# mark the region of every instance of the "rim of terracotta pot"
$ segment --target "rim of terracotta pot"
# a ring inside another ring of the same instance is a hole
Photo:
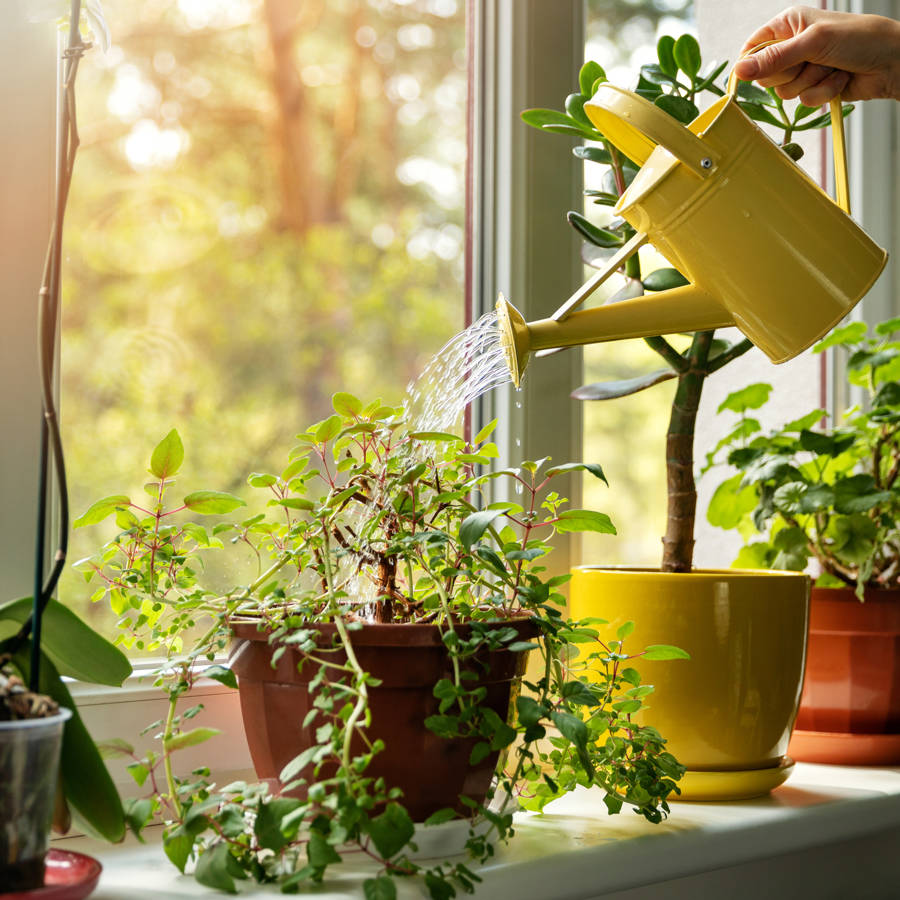
[[[814,583],[813,588],[814,595],[824,600],[839,602],[852,601],[857,604],[864,605],[869,602],[880,603],[900,603],[900,588],[885,588],[865,587],[864,592],[865,601],[860,601],[855,592],[855,588],[845,587],[817,586]]]
[[[375,646],[445,646],[441,636],[448,629],[433,623],[363,623],[363,628],[350,631],[351,642],[358,645]],[[230,627],[235,637],[247,640],[268,641],[266,631],[259,629],[260,620],[248,619],[231,621]],[[510,626],[536,633],[536,627],[531,624],[532,614],[520,614],[507,619],[484,620],[483,624],[499,627]],[[332,637],[337,631],[336,624],[326,623],[309,623],[308,628]],[[471,623],[454,624],[454,630],[464,635],[471,631]]]

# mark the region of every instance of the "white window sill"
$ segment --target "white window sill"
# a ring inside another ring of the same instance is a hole
[[[628,812],[609,818],[596,791],[581,791],[553,803],[543,816],[520,815],[515,839],[479,872],[484,880],[475,896],[497,900],[570,900],[602,897],[629,900],[727,897],[731,900],[765,898],[895,898],[900,891],[900,769],[867,769],[798,764],[790,781],[767,798],[723,804],[675,803],[669,821],[657,827]],[[164,900],[215,895],[172,868],[158,844],[139,845],[132,841],[117,847],[103,847],[82,837],[60,841],[54,845],[98,856],[105,867],[94,900]],[[321,900],[344,900],[362,897],[361,881],[375,870],[363,862],[334,866],[326,883],[312,893]],[[241,884],[243,896],[278,895],[276,887],[257,888]],[[415,882],[401,883],[400,898],[424,897]]]

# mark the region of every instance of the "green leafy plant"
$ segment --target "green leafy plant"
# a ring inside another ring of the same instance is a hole
[[[396,877],[419,875],[434,899],[471,891],[479,876],[464,861],[425,866],[414,861],[415,827],[396,787],[370,774],[378,755],[411,753],[373,735],[368,696],[376,682],[354,653],[354,635],[370,623],[429,623],[440,629],[447,669],[432,687],[438,710],[423,725],[444,740],[466,742],[473,765],[497,753],[496,782],[485,800],[460,797],[460,807],[437,810],[423,827],[471,816],[467,847],[471,862],[490,858],[496,841],[511,837],[516,806],[537,810],[578,785],[602,787],[610,814],[627,804],[654,823],[662,820],[682,769],[655,730],[632,721],[653,686],[642,684],[630,658],[681,659],[684,651],[659,644],[634,653],[625,648],[633,623],[604,640],[601,620],[573,621],[565,617],[559,588],[569,576],[549,576],[545,567],[554,533],[580,531],[615,532],[604,513],[570,508],[552,487],[559,474],[583,469],[606,481],[598,464],[549,465],[547,459],[481,475],[480,468],[498,455],[488,426],[469,443],[450,433],[410,431],[399,409],[340,393],[333,397],[334,414],[301,433],[283,471],[252,473],[247,480],[265,498],[261,512],[208,526],[194,516],[233,514],[244,501],[219,491],[194,491],[169,501],[185,449],[174,430],[152,451],[147,503],[118,494],[96,502],[75,524],[87,527],[113,516],[121,532],[80,567],[119,614],[122,643],[169,652],[156,680],[169,696],[168,718],[149,727],[159,732],[160,748],[144,756],[122,741],[109,748],[131,759],[130,770],[147,794],[129,803],[129,822],[137,834],[156,815],[165,821],[164,851],[180,870],[196,858],[195,877],[205,885],[233,892],[236,877],[279,883],[286,892],[317,881],[348,853],[362,853],[380,863],[380,872],[364,884],[367,898],[394,898]],[[215,662],[237,622],[254,622],[267,634],[275,662],[291,650],[316,672],[310,688],[315,699],[306,724],[315,726],[315,740],[281,771],[281,794],[259,784],[212,785],[207,769],[176,774],[178,751],[215,737],[215,730],[194,725],[199,706],[178,714],[177,703],[201,674],[236,687],[235,673]],[[506,720],[489,707],[477,675],[485,650],[537,656]],[[251,555],[259,566],[254,581],[222,591],[203,584],[204,559],[227,551]],[[488,503],[484,493],[496,478],[512,482],[519,500]]]
[[[802,570],[814,559],[822,570],[817,583],[823,586],[854,587],[861,598],[865,587],[900,588],[900,341],[896,340],[900,319],[892,319],[876,326],[871,336],[865,323],[855,322],[838,329],[815,347],[817,354],[835,346],[845,353],[849,382],[861,392],[861,402],[845,412],[841,424],[819,429],[827,414],[819,408],[764,435],[759,421],[748,413],[765,406],[772,386],[756,383],[727,396],[718,412],[736,414],[738,419],[707,459],[707,469],[720,460],[738,471],[718,486],[707,511],[709,522],[721,528],[739,530],[746,543],[733,564],[737,566]]]
[[[643,339],[666,362],[663,368],[628,380],[589,384],[578,389],[571,396],[584,400],[608,400],[630,395],[671,379],[678,379],[668,427],[666,452],[668,498],[666,534],[663,539],[662,571],[691,571],[697,496],[694,472],[693,448],[696,417],[705,380],[752,347],[748,339],[730,342],[716,338],[714,331],[695,332],[685,350],[680,350],[663,336]],[[565,111],[532,108],[520,114],[524,122],[540,130],[580,138],[588,143],[573,149],[576,158],[605,166],[600,188],[584,191],[594,206],[614,207],[637,173],[638,165],[624,155],[595,128],[583,107],[606,77],[603,67],[593,60],[581,67],[578,90],[565,99]],[[699,103],[705,98],[722,96],[725,90],[715,82],[727,70],[728,62],[704,66],[699,45],[694,37],[686,33],[677,39],[667,35],[659,38],[656,63],[641,67],[636,92],[685,125],[699,115]],[[830,117],[797,103],[790,114],[779,96],[749,83],[738,84],[737,102],[750,118],[781,131],[780,146],[796,161],[803,151],[792,139],[796,133],[829,125]],[[570,211],[567,219],[585,241],[582,256],[586,264],[601,269],[636,232],[626,221],[615,218],[602,227],[578,211]],[[624,286],[606,302],[610,303],[688,284],[679,270],[667,266],[644,273],[637,253],[623,263]],[[853,107],[844,106],[845,116]]]

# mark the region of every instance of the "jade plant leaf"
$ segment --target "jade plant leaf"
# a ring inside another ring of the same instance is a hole
[[[639,392],[676,377],[676,373],[670,369],[662,369],[651,373],[633,378],[617,381],[592,383],[581,387],[572,392],[570,396],[580,400],[603,400],[614,399],[630,395]]]

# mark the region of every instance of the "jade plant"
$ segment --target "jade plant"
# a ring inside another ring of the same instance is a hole
[[[718,486],[707,511],[709,522],[721,528],[738,530],[746,542],[733,564],[746,567],[804,570],[813,559],[820,565],[819,586],[854,587],[861,598],[865,587],[900,589],[900,339],[900,318],[878,324],[870,336],[866,323],[854,322],[837,329],[814,348],[817,354],[834,347],[845,353],[849,383],[859,391],[860,402],[845,412],[840,424],[818,427],[828,419],[825,410],[816,409],[765,434],[752,412],[765,406],[772,389],[769,384],[755,383],[727,396],[718,412],[738,417],[707,459],[707,468],[721,461],[737,471]]]
[[[320,882],[328,869],[353,853],[376,861],[380,869],[363,885],[366,898],[394,898],[396,878],[419,876],[434,899],[471,891],[479,876],[470,863],[486,860],[514,832],[514,809],[536,810],[579,785],[601,787],[610,814],[628,805],[652,822],[660,822],[683,771],[655,730],[632,721],[652,690],[629,663],[632,658],[676,659],[687,655],[665,644],[631,651],[632,622],[606,637],[601,619],[571,621],[559,590],[569,576],[551,576],[545,568],[554,533],[577,531],[615,532],[604,513],[571,508],[552,488],[559,474],[582,469],[606,481],[598,464],[550,465],[548,459],[481,475],[482,468],[498,455],[488,427],[468,442],[451,433],[411,431],[400,409],[336,393],[333,415],[302,432],[281,472],[255,472],[247,480],[262,498],[260,510],[234,518],[245,502],[229,494],[205,490],[176,494],[174,478],[184,459],[183,443],[174,430],[152,452],[148,501],[117,494],[97,502],[75,523],[81,528],[114,516],[119,532],[79,568],[120,615],[121,642],[168,653],[157,682],[169,696],[169,714],[155,725],[160,745],[145,755],[120,740],[109,748],[125,757],[143,795],[128,804],[129,823],[137,833],[156,816],[164,821],[164,852],[183,871],[192,859],[200,883],[233,892],[236,879],[248,877],[292,891]],[[201,674],[235,687],[235,673],[217,661],[237,623],[253,622],[267,635],[274,663],[290,651],[312,670],[314,738],[280,774],[281,792],[260,784],[214,785],[207,769],[178,772],[178,751],[215,737],[215,731],[195,722],[200,706],[181,711],[177,703]],[[396,787],[371,774],[380,754],[399,754],[414,767],[418,761],[409,748],[394,746],[372,718],[368,699],[377,682],[356,658],[353,638],[371,622],[396,626],[429,623],[438,628],[446,655],[445,672],[433,685],[435,709],[423,725],[443,740],[464,742],[472,765],[494,753],[496,780],[485,798],[460,797],[460,805],[436,810],[424,825],[415,826]],[[488,706],[479,673],[485,651],[532,655],[532,663],[505,719]],[[414,860],[415,829],[469,817],[468,859],[425,865]],[[206,584],[204,573],[222,554],[249,556],[257,567],[255,576],[226,590]],[[493,479],[509,480],[519,493],[516,501],[487,503],[485,493]]]
[[[584,400],[609,400],[636,393],[672,379],[678,379],[667,431],[666,455],[668,496],[666,533],[663,539],[662,571],[686,572],[692,568],[697,497],[693,456],[695,424],[705,380],[753,346],[747,338],[733,342],[717,338],[714,331],[694,332],[686,349],[680,349],[663,336],[642,339],[665,361],[662,368],[628,380],[588,384],[574,391],[572,397]],[[566,98],[563,111],[533,108],[522,113],[523,122],[541,130],[577,138],[587,142],[572,149],[576,158],[605,167],[600,188],[584,191],[591,204],[613,208],[636,175],[638,166],[616,149],[592,123],[583,108],[600,84],[608,81],[602,65],[590,60],[580,70],[578,90]],[[699,43],[687,33],[677,39],[664,35],[657,43],[657,62],[641,67],[636,92],[685,125],[698,116],[702,100],[724,96],[724,87],[716,83],[727,69],[727,61],[704,67]],[[831,116],[798,103],[790,111],[773,89],[764,90],[750,83],[739,83],[736,102],[751,119],[778,130],[780,146],[795,161],[802,156],[802,148],[791,139],[798,133],[827,126]],[[601,227],[577,210],[568,212],[568,221],[584,239],[583,261],[599,269],[635,234],[633,227],[618,217]],[[687,280],[675,268],[663,267],[647,272],[636,253],[623,264],[624,286],[606,302],[614,302],[687,284]],[[843,106],[845,116],[853,108]]]

